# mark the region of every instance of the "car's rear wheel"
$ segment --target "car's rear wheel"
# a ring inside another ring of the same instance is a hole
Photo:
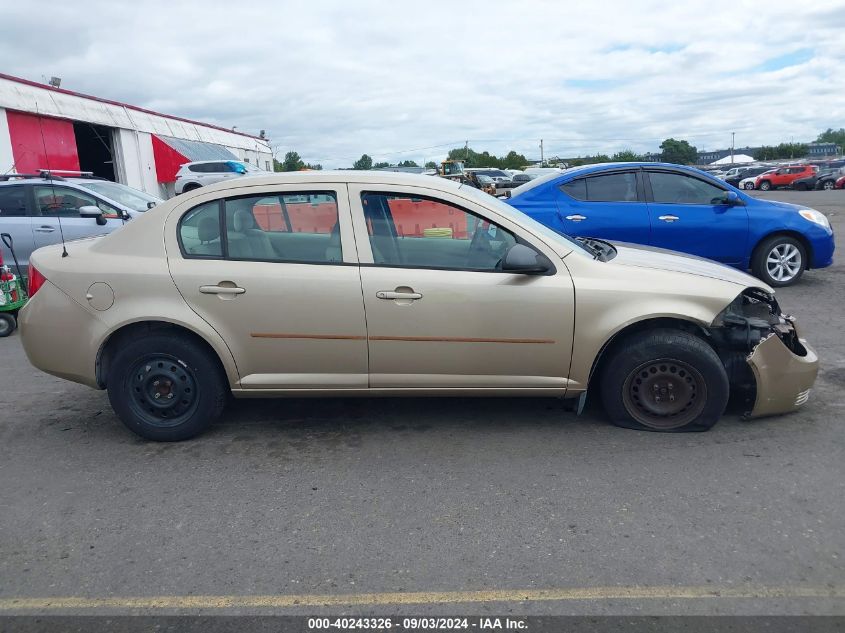
[[[17,326],[16,318],[12,314],[6,313],[0,313],[0,338],[10,336]]]
[[[728,401],[729,389],[727,374],[717,354],[706,342],[690,333],[679,330],[657,329],[633,335],[617,343],[604,363],[601,379],[602,401],[611,421],[618,426],[640,430],[671,432],[707,431],[718,421]]]
[[[822,189],[827,190],[833,190],[835,185],[835,182],[831,180],[827,180],[822,183]]]
[[[752,261],[752,272],[759,278],[774,287],[781,287],[790,285],[798,281],[806,268],[807,257],[805,247],[800,241],[793,237],[785,235],[776,235],[762,242],[755,251]]]
[[[111,362],[107,381],[109,398],[113,408],[123,422],[130,430],[147,439],[159,441],[176,441],[188,439],[205,431],[222,413],[228,394],[226,380],[217,360],[207,348],[189,338],[171,334],[155,334],[124,344]]]
[[[806,183],[798,183],[795,187],[796,190],[801,191],[807,191],[808,187]]]
[[[767,191],[771,189],[771,183],[768,181],[764,181],[760,183],[759,188],[759,189],[763,191]]]

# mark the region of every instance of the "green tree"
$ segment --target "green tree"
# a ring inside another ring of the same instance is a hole
[[[313,170],[322,170],[323,168],[321,164],[317,163],[318,164],[313,164],[307,163],[305,166],[306,169]]]
[[[411,160],[404,160],[397,165],[400,167],[419,167],[419,166],[415,161]]]
[[[370,170],[373,166],[373,161],[371,157],[364,153],[361,158],[354,162],[352,168],[356,170]]]
[[[437,163],[434,161],[427,161],[424,167],[427,169],[437,169],[438,167]]]
[[[280,162],[274,159],[273,163],[275,172],[284,172],[297,171],[304,168],[305,164],[298,153],[294,151],[290,151],[285,154],[284,160]]]
[[[817,137],[816,142],[829,142],[834,143],[840,147],[840,150],[845,150],[845,128],[841,128],[836,130],[829,128]]]
[[[637,154],[630,149],[626,149],[616,153],[612,156],[611,160],[614,162],[637,162],[642,160],[642,156]]]
[[[662,152],[661,159],[664,162],[686,165],[695,163],[697,159],[697,150],[695,146],[691,146],[686,140],[677,140],[673,138],[668,138],[661,143],[660,148]]]
[[[391,166],[388,162],[378,162],[374,164],[371,166],[374,168],[386,168]]]
[[[754,152],[754,159],[759,160],[788,159],[801,158],[806,156],[809,152],[809,148],[807,144],[799,143],[781,143],[776,146],[763,146]]]

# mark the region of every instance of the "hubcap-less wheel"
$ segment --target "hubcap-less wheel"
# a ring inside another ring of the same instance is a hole
[[[14,321],[12,321],[12,317],[3,314],[0,318],[0,337],[5,337],[11,334],[14,328]]]
[[[147,423],[160,427],[172,427],[184,422],[196,409],[198,402],[198,391],[194,375],[183,363],[173,356],[162,354],[151,354],[137,361],[129,374],[129,387],[131,391],[131,407],[134,413]]]
[[[707,389],[705,381],[700,372],[688,364],[681,361],[669,359],[661,359],[644,363],[635,369],[627,378],[623,387],[623,401],[626,409],[632,417],[645,426],[656,429],[666,430],[682,427],[697,417],[705,407],[707,398]]]
[[[766,260],[767,271],[772,278],[780,282],[787,282],[793,279],[800,272],[802,264],[802,258],[801,253],[795,245],[786,243],[775,246],[769,253]]]

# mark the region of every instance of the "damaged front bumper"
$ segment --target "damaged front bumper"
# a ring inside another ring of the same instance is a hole
[[[773,295],[762,289],[748,288],[735,299],[716,319],[709,330],[715,347],[726,368],[733,393],[740,393],[746,407],[745,418],[752,418],[792,412],[806,403],[818,371],[818,356],[805,340],[799,338],[794,319],[782,313]]]
[[[744,417],[751,418],[790,412],[797,409],[807,402],[811,388],[817,376],[819,361],[815,352],[803,339],[799,339],[805,353],[802,357],[789,349],[777,335],[772,334],[757,345],[747,359],[747,363],[752,369],[756,384],[756,394],[753,408]]]

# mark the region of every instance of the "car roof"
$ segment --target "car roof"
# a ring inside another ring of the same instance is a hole
[[[295,172],[278,172],[267,175],[257,175],[225,181],[206,186],[183,195],[187,196],[197,192],[207,192],[244,187],[291,184],[352,183],[422,187],[448,192],[458,191],[463,185],[450,179],[430,175],[401,172],[350,170],[311,170]]]

